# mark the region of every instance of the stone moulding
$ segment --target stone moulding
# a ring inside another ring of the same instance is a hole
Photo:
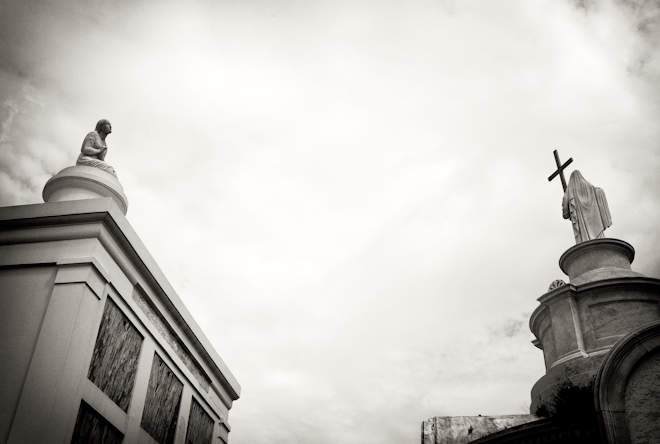
[[[57,261],[58,270],[54,284],[83,283],[88,286],[100,300],[103,296],[106,285],[111,279],[109,274],[95,257],[82,257],[80,258],[63,258]]]

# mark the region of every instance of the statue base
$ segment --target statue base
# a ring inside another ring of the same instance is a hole
[[[56,175],[49,179],[44,188],[42,195],[45,202],[55,202],[110,197],[112,198],[124,214],[127,214],[128,200],[124,193],[123,188],[116,177],[98,168],[81,165],[74,166],[65,168]]]
[[[571,284],[578,285],[610,278],[623,277],[643,277],[643,275],[631,270],[631,264],[635,255],[634,248],[626,242],[618,239],[610,238],[602,238],[582,242],[570,248],[561,256],[559,263],[561,270],[568,275]]]

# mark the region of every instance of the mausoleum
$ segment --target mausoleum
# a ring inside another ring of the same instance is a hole
[[[17,444],[58,443],[227,443],[230,430],[228,412],[241,393],[239,384],[210,343],[141,241],[126,218],[128,200],[114,172],[104,168],[104,145],[85,151],[86,138],[82,148],[89,161],[65,169],[48,181],[43,190],[44,203],[0,208],[0,400],[0,443]]]
[[[565,193],[562,204],[564,218],[570,219],[576,241],[559,259],[559,267],[568,277],[568,283],[561,280],[552,282],[547,292],[538,298],[539,306],[530,317],[530,328],[535,337],[533,344],[543,351],[546,372],[532,388],[530,415],[473,417],[432,417],[422,423],[422,444],[546,443],[641,444],[660,443],[660,279],[647,277],[632,270],[631,265],[635,255],[634,247],[622,240],[604,238],[603,231],[612,224],[604,192],[588,183],[576,169],[567,186],[562,171],[573,159],[561,165],[555,151],[558,170],[549,179],[560,175]]]

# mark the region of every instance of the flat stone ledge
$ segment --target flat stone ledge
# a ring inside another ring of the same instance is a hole
[[[538,420],[538,418],[532,415],[499,415],[495,416],[465,416],[443,417],[433,417],[428,419],[422,423],[422,444],[466,444],[495,433]]]

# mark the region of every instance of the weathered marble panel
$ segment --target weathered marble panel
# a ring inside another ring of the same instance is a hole
[[[626,334],[639,326],[659,320],[660,316],[658,309],[658,303],[655,301],[641,300],[620,300],[616,301],[608,302],[590,305],[590,309],[592,328],[597,339]]]
[[[135,380],[138,359],[143,337],[112,300],[108,297],[106,303],[95,346],[92,360],[89,368],[88,379],[94,383],[123,410],[127,412]]]
[[[87,404],[83,401],[80,406],[72,438],[71,444],[120,444],[123,439],[123,435],[104,418]]]
[[[154,354],[143,414],[141,423],[141,427],[146,431],[160,444],[170,444],[174,441],[183,385],[160,357]]]
[[[185,444],[210,444],[212,443],[214,423],[210,415],[208,415],[200,404],[193,398],[189,418]]]

